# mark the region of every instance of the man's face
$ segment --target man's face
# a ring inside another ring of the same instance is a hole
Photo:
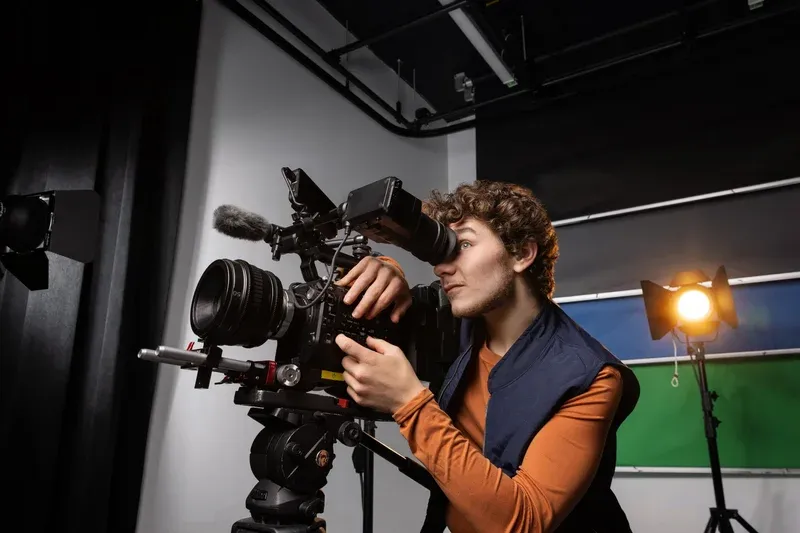
[[[443,287],[451,303],[451,308],[454,316],[471,318],[483,315],[503,306],[513,296],[515,278],[514,259],[508,252],[502,242],[487,224],[475,219],[468,218],[450,226],[458,236],[458,252],[451,261],[437,265],[434,269],[435,275],[440,278]]]

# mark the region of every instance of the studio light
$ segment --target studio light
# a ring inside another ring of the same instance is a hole
[[[710,509],[711,515],[704,531],[710,533],[717,531],[724,533],[734,533],[730,521],[736,521],[750,533],[758,533],[735,509],[727,508],[724,495],[716,429],[720,422],[713,414],[714,403],[718,396],[716,392],[709,390],[706,368],[706,358],[705,343],[715,339],[722,321],[735,329],[739,325],[732,293],[725,268],[720,265],[712,281],[700,270],[682,272],[675,276],[667,288],[650,281],[641,281],[642,293],[652,340],[658,340],[671,331],[677,339],[676,329],[684,334],[687,351],[695,371],[700,392],[705,436],[707,442],[716,506]]]
[[[678,314],[683,320],[694,322],[707,319],[711,313],[711,300],[709,295],[704,291],[697,289],[692,289],[682,293],[678,298],[677,309]]]
[[[667,289],[651,281],[642,281],[641,286],[652,340],[657,340],[676,328],[689,337],[697,338],[716,334],[721,321],[734,328],[739,327],[735,306],[725,268],[720,266],[712,280],[700,270],[682,272],[675,276]]]
[[[49,262],[46,251],[84,263],[92,262],[95,255],[100,218],[100,205],[99,196],[94,190],[54,190],[25,195],[11,195],[0,199],[0,270],[0,278],[4,275],[4,267],[30,290],[41,290],[49,287]]]
[[[510,88],[517,85],[517,81],[510,69],[508,68],[498,53],[492,46],[472,19],[462,8],[452,10],[449,14],[452,19],[486,62],[503,84]],[[439,0],[439,3],[443,6],[450,4],[455,0]]]

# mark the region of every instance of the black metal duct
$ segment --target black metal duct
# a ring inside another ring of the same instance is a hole
[[[453,110],[418,118],[411,122],[339,63],[339,49],[328,52],[323,49],[265,0],[252,0],[260,9],[312,50],[317,56],[343,76],[347,82],[340,82],[283,37],[237,0],[218,0],[244,21],[387,130],[399,136],[415,138],[431,138],[468,129],[533,111],[574,94],[568,92],[554,97],[536,98],[536,94],[542,89],[551,87],[613,67],[695,43],[700,40],[792,12],[800,8],[800,2],[794,1],[778,8],[761,8],[753,15],[691,35],[682,34],[672,41],[607,60],[501,96]],[[507,103],[524,95],[535,98],[532,104],[529,98],[524,109],[514,109],[489,117],[484,117],[433,129],[422,129],[425,125],[441,120],[455,120],[471,115],[476,111],[502,102]],[[394,124],[350,90],[349,84],[356,86],[380,107],[389,113],[399,124]],[[616,35],[651,24],[671,16],[686,16],[686,11],[677,11],[612,32],[609,36]],[[598,42],[607,36],[602,36],[584,43],[588,45]],[[584,42],[571,46],[563,52],[583,46]],[[448,10],[438,10],[425,18],[444,13]],[[689,9],[695,9],[713,2],[703,2]],[[408,23],[398,29],[414,26]],[[555,56],[562,52],[556,52],[547,56]]]

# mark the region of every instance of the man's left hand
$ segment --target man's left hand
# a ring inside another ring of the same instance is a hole
[[[366,348],[343,334],[336,336],[336,343],[347,355],[343,358],[344,376],[348,393],[355,402],[362,406],[393,414],[425,388],[414,372],[410,363],[401,349],[385,341],[371,337],[367,337]]]

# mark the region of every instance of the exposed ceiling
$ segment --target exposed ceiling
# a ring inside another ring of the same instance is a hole
[[[796,13],[800,5],[799,0],[764,0],[763,4],[753,9],[750,4],[760,0],[686,0],[680,2],[661,0],[610,0],[603,2],[568,0],[476,0],[466,2],[466,9],[518,79],[518,86],[505,87],[447,13],[431,18],[369,44],[369,49],[394,70],[433,106],[436,117],[450,122],[473,114],[475,103],[484,110],[512,106],[531,106],[589,87],[604,79],[615,79],[650,68],[670,68],[676,57],[711,40],[706,37],[732,33],[726,30],[755,27],[788,12]],[[327,11],[360,40],[369,39],[442,9],[439,0],[317,0]],[[475,100],[469,101],[455,88],[454,75],[462,72],[475,83]],[[430,117],[424,117],[413,124],[399,122],[403,128],[414,130],[432,121]],[[318,53],[327,54],[327,60],[341,68],[338,55],[320,49]],[[384,109],[393,109],[395,102],[382,102]],[[754,45],[768,46],[768,42],[754,41]]]
[[[613,53],[607,42],[591,46],[592,54],[587,54],[588,47],[583,49],[581,58],[577,58],[578,51],[558,55],[564,48],[673,10],[676,3],[663,0],[594,2],[581,2],[574,0],[496,0],[474,4],[475,18],[517,76],[525,82],[532,83],[534,77],[543,80],[559,75],[593,59],[588,55],[608,56]],[[449,16],[444,15],[376,43],[369,48],[390,67],[396,68],[398,59],[402,60],[401,75],[411,84],[412,69],[416,69],[416,85],[419,92],[440,112],[453,110],[466,104],[463,95],[454,90],[453,75],[463,72],[478,83],[476,94],[478,100],[508,92]],[[438,9],[441,4],[436,0],[318,0],[336,19],[361,38],[373,36]],[[526,52],[522,54],[523,26]],[[621,47],[630,48],[636,44],[628,42]]]

